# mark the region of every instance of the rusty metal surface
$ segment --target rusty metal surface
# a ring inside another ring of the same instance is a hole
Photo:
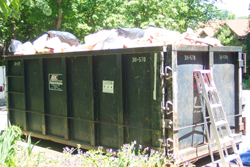
[[[214,81],[218,91],[223,107],[224,110],[227,116],[235,115],[235,78],[235,57],[233,53],[234,52],[214,52],[214,74],[213,72],[214,77]],[[235,129],[235,119],[236,118],[232,117],[228,119],[228,120],[230,128],[233,130]]]
[[[203,121],[202,114],[199,101],[199,95],[196,88],[194,84],[195,82],[193,76],[193,70],[200,70],[204,69],[205,58],[205,54],[201,52],[178,52],[178,72],[177,76],[178,90],[178,127],[174,128],[180,128],[204,122]],[[179,149],[189,148],[195,145],[201,144],[204,142],[203,138],[203,129],[204,131],[203,125],[184,129],[178,131],[179,143]]]

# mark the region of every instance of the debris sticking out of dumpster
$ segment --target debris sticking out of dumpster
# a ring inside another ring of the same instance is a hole
[[[210,46],[222,46],[219,40],[211,37],[202,38],[198,38],[190,27],[187,31],[181,34],[176,31],[171,31],[163,28],[151,27],[146,28],[148,29],[132,28],[125,28],[117,27],[116,29],[106,30],[102,30],[84,37],[85,44],[80,44],[80,40],[79,40],[72,34],[68,32],[51,30],[44,34],[33,42],[33,46],[30,42],[23,44],[19,41],[12,41],[9,51],[10,54],[19,55],[28,55],[36,53],[37,54],[50,53],[74,52],[78,51],[101,50],[113,49],[130,48],[140,47],[159,46],[167,45],[171,44],[182,45]]]
[[[50,38],[57,37],[59,38],[62,43],[66,43],[70,45],[71,46],[78,46],[80,44],[80,40],[79,40],[72,34],[68,32],[62,31],[58,31],[53,30],[46,32],[48,33]]]

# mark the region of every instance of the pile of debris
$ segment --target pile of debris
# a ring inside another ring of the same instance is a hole
[[[106,30],[102,30],[93,34],[88,35],[84,37],[85,44],[83,44],[72,34],[68,32],[58,31],[49,31],[34,41],[33,44],[30,42],[21,43],[20,41],[16,40],[12,40],[10,46],[8,50],[11,55],[25,55],[47,53],[53,53],[72,52],[81,51],[115,49],[128,48],[143,47],[156,46],[160,46],[172,44],[179,45],[190,45],[209,46],[207,45],[216,46],[222,46],[219,40],[211,37],[202,38],[198,38],[190,27],[187,31],[180,35],[177,31],[172,31],[162,28],[150,27],[146,29],[134,28],[125,28],[117,27],[116,29]]]

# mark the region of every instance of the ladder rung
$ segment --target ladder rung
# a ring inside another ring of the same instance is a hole
[[[229,155],[225,157],[225,161],[228,162],[229,162],[235,159],[240,157],[239,154],[234,153],[234,154]]]
[[[227,166],[229,162],[235,159],[237,159],[239,166],[243,166],[240,157],[236,152],[236,147],[233,135],[232,136],[231,131],[226,118],[226,114],[223,110],[223,107],[221,101],[220,103],[220,98],[214,82],[213,80],[213,76],[211,76],[211,71],[209,70],[198,70],[194,71],[194,76],[196,80],[198,91],[202,93],[202,96],[200,96],[201,100],[205,100],[208,113],[211,118],[210,121],[214,130],[215,131],[209,131],[214,135],[214,139],[216,139],[217,143],[218,150],[220,153],[221,160],[217,161],[214,161],[213,153],[212,151],[210,137],[207,126],[205,126],[207,135],[207,138],[209,142],[209,146],[212,162],[214,163],[208,164],[214,166],[214,164],[218,164],[218,162],[222,163],[223,166]],[[234,154],[229,155],[228,155],[228,154],[227,150],[223,150],[228,148],[226,147],[231,145],[234,151]],[[207,118],[206,114],[206,110],[202,107],[203,116],[205,117],[204,122],[207,123],[208,116]],[[223,126],[225,126],[227,135],[223,137],[224,131],[221,126],[225,125]],[[214,113],[216,117],[218,120],[218,113],[222,118],[216,122],[214,118]],[[225,154],[229,156],[225,157],[224,153]]]
[[[211,104],[211,108],[216,108],[221,107],[221,104],[219,103],[215,104]]]
[[[221,121],[216,121],[215,124],[216,127],[220,126],[225,125],[228,123],[226,120],[219,120]]]
[[[234,138],[230,136],[226,136],[222,138],[220,138],[220,142],[221,144],[225,144],[229,142],[231,142],[235,139]]]

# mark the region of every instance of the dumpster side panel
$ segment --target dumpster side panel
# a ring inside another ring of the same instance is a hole
[[[161,101],[162,91],[161,87],[160,70],[161,58],[161,54],[164,54],[164,52],[154,52],[156,53],[151,53],[150,65],[151,87],[152,96],[151,101],[151,111],[152,127],[153,131],[152,132],[152,145],[153,147],[157,147],[159,148],[160,143],[159,139],[162,139],[162,124],[161,117],[162,119],[161,108]]]
[[[156,137],[160,138],[161,134],[160,113],[160,93],[157,91],[160,91],[159,85],[156,86],[155,84],[160,83],[159,76],[159,72],[160,54],[154,53],[155,54],[145,53],[140,54],[134,54],[124,55],[124,94],[125,109],[124,118],[124,122],[127,127],[125,131],[125,142],[129,143],[134,140],[137,140],[137,142],[148,146],[152,145],[158,147],[159,143]],[[154,106],[156,100],[158,103],[158,107]],[[154,110],[157,108],[158,110]]]
[[[14,124],[18,125],[22,128],[25,128],[26,126],[25,114],[27,114],[24,112],[25,108],[24,89],[23,80],[22,65],[21,60],[10,60],[12,61],[7,61],[7,65],[8,71],[7,69],[8,87],[8,100],[9,114],[9,118],[12,124]]]
[[[94,56],[94,65],[93,69],[94,71],[95,101],[96,121],[98,121],[97,126],[96,138],[97,144],[105,147],[109,147],[118,148],[118,127],[117,125],[119,120],[118,117],[118,113],[123,110],[122,99],[120,97],[122,93],[122,84],[120,80],[120,72],[122,67],[121,64],[121,55],[108,55],[104,56]]]
[[[8,75],[13,76],[22,76],[22,75],[21,60],[11,60],[8,62],[9,72],[8,70]]]
[[[64,102],[64,91],[65,91],[57,81],[62,81],[63,76],[62,60],[59,58],[54,58],[52,59],[45,59],[45,82],[46,102],[46,111],[49,116],[47,116],[48,134],[50,135],[54,135],[59,137],[63,137],[64,135],[64,120],[61,116],[68,116],[64,114],[65,103]]]
[[[69,83],[68,87],[69,91],[70,107],[69,105],[70,111],[70,117],[73,118],[69,120],[70,124],[71,134],[71,140],[81,141],[85,142],[90,143],[91,138],[90,127],[90,122],[88,121],[94,120],[94,107],[93,94],[92,69],[92,56],[87,57],[69,57],[68,62],[68,69],[69,74],[68,79]]]
[[[126,55],[125,76],[126,103],[125,124],[128,125],[132,126],[139,127],[151,128],[152,124],[152,121],[150,120],[151,116],[151,100],[152,96],[151,87],[150,79],[151,81],[150,71],[151,59],[150,54],[140,54],[136,55],[130,54],[132,55]],[[136,61],[142,57],[143,61],[143,62]],[[137,121],[139,118],[143,120],[141,121]]]
[[[29,60],[26,60],[26,86],[27,110],[33,112],[31,113],[27,113],[27,126],[29,131],[42,132],[42,125],[41,127],[42,121],[41,123],[42,119],[43,116],[41,111],[41,107],[43,104],[41,101],[42,91],[41,87],[42,89],[43,84],[40,78],[41,74],[40,68],[39,65],[39,60],[37,59],[33,59]]]
[[[18,93],[22,93],[24,92],[23,87],[23,77],[9,77],[9,86],[10,84],[9,91],[12,92]]]

